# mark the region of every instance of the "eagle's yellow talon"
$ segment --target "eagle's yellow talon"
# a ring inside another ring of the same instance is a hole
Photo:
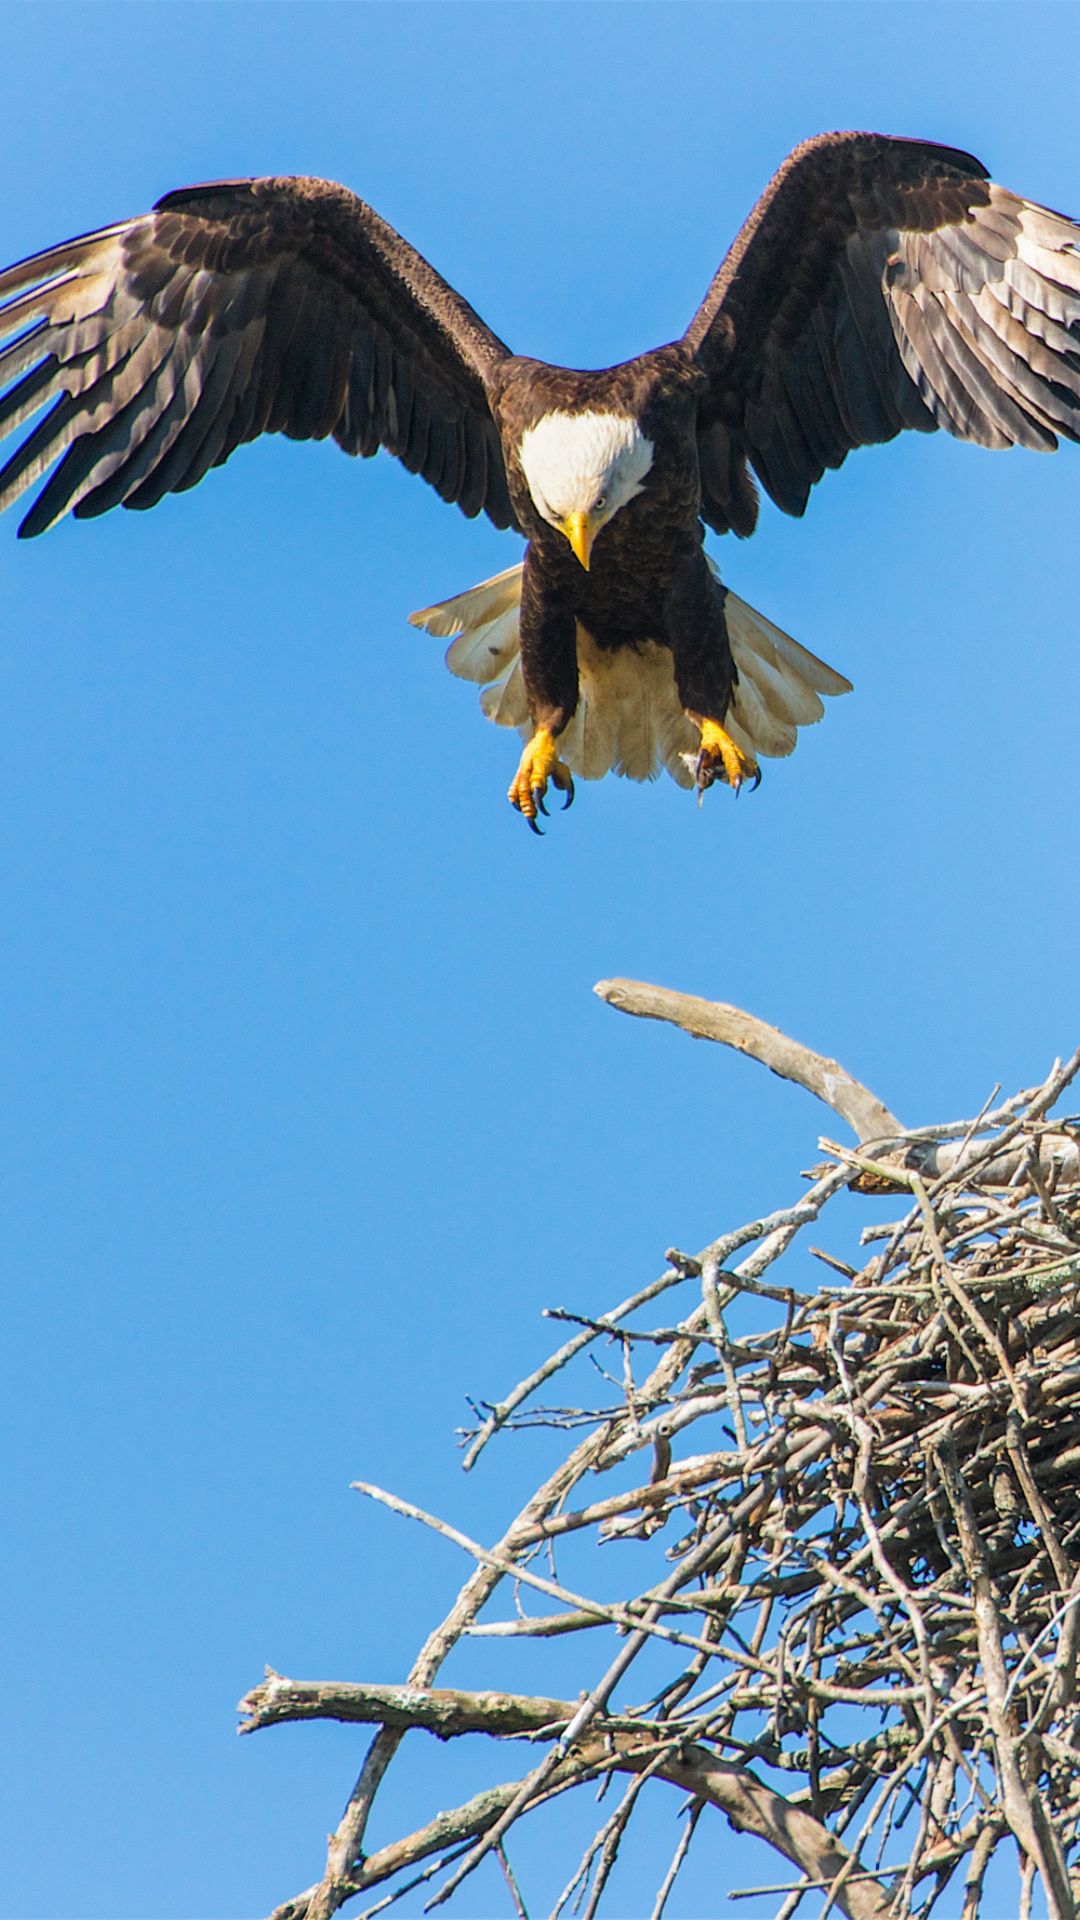
[[[524,751],[515,777],[508,791],[510,802],[523,816],[535,832],[540,833],[536,818],[538,812],[548,816],[544,801],[549,781],[568,796],[563,807],[570,805],[574,795],[573,781],[568,767],[558,759],[554,736],[549,729],[540,728],[531,738]]]
[[[752,756],[740,749],[727,731],[716,721],[705,718],[700,720],[701,742],[696,767],[696,774],[699,796],[719,777],[732,787],[737,794],[745,779],[752,778],[755,786],[760,783],[760,769]]]

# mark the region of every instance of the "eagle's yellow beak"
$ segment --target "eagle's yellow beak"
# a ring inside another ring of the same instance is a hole
[[[589,513],[585,511],[577,511],[566,516],[560,524],[562,530],[579,562],[585,570],[589,571],[591,550],[597,529]]]

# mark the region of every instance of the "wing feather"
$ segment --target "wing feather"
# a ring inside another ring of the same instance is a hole
[[[27,521],[32,530],[43,530],[70,509],[77,509],[87,493],[104,484],[127,460],[133,439],[151,418],[144,403],[148,386],[160,391],[161,360],[165,359],[163,341],[152,337],[145,342],[141,365],[136,364],[137,356],[122,366],[123,383],[108,385],[99,402],[101,424],[80,434],[75,431],[80,416],[74,409],[66,423],[61,445],[66,449],[57,467],[34,503]],[[8,503],[7,489],[0,474],[0,508]],[[21,476],[16,485],[13,478],[14,494],[22,491],[26,481]],[[18,452],[10,466],[17,470]]]
[[[488,385],[508,350],[434,270],[361,200],[331,183],[300,178],[224,182],[167,195],[150,214],[63,243],[0,273],[0,438],[44,415],[0,471],[0,505],[11,504],[59,463],[22,524],[23,534],[41,532],[67,511],[90,516],[120,503],[143,508],[196,483],[240,444],[268,431],[306,440],[332,437],[349,454],[369,456],[383,446],[469,515],[484,511],[500,526],[514,524],[498,432],[488,402]]]
[[[700,430],[705,518],[719,529],[749,530],[745,514],[735,519],[737,464],[748,462],[784,511],[802,513],[813,485],[857,446],[887,441],[904,428],[945,430],[988,447],[1054,450],[1060,437],[1080,439],[1080,226],[991,182],[980,162],[956,149],[868,134],[829,134],[798,147],[768,187],[722,265],[684,339],[710,380]],[[716,459],[718,423],[723,426],[726,466]]]
[[[137,418],[120,424],[118,454],[107,458],[90,494],[81,487],[73,508],[76,518],[93,518],[121,503],[133,508],[152,506],[167,492],[168,467],[163,463],[189,418],[196,381],[188,385],[188,357],[173,351],[164,362],[155,381],[152,404],[141,410]],[[38,498],[23,525],[27,535],[44,531],[68,510],[69,501],[61,483],[46,511],[46,495],[52,491],[53,481]],[[84,455],[78,443],[67,458],[84,457],[92,462],[95,451],[91,442]],[[59,483],[59,469],[53,479]]]

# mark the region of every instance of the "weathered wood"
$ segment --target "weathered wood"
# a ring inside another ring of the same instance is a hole
[[[1047,1117],[1080,1066],[1080,1050],[1035,1089],[970,1122],[841,1149],[792,1203],[723,1233],[693,1255],[670,1249],[668,1270],[605,1313],[557,1312],[574,1333],[498,1402],[479,1406],[468,1461],[507,1427],[539,1424],[568,1437],[562,1460],[493,1545],[369,1482],[356,1489],[406,1524],[423,1526],[472,1564],[459,1594],[400,1685],[294,1681],[272,1673],[241,1702],[245,1731],[302,1718],[371,1723],[377,1730],[318,1883],[280,1907],[276,1920],[324,1920],[369,1889],[424,1890],[425,1908],[446,1903],[489,1857],[507,1873],[516,1823],[553,1797],[623,1775],[566,1889],[596,1914],[625,1830],[660,1782],[689,1792],[696,1815],[658,1884],[657,1914],[684,1859],[719,1814],[790,1861],[797,1878],[776,1891],[823,1890],[830,1907],[859,1920],[935,1908],[955,1872],[965,1874],[964,1920],[979,1920],[988,1876],[999,1904],[1014,1841],[1022,1851],[1014,1907],[1026,1912],[1037,1886],[1052,1920],[1076,1920],[1069,1864],[1080,1849],[1080,1736],[1074,1711],[1080,1673],[1080,1178],[1072,1129]],[[498,1746],[499,1781],[370,1852],[363,1839],[384,1775],[411,1730]],[[826,1088],[832,1104],[865,1125],[875,1097],[760,1022],[731,1023],[722,1009],[724,1036]],[[834,1198],[859,1179],[902,1195],[902,1218],[865,1231],[866,1254],[849,1242],[808,1261],[807,1230],[820,1241]],[[521,1687],[437,1688],[439,1668],[464,1636],[499,1641],[499,1679],[519,1662]],[[558,1699],[527,1684],[536,1642],[555,1634],[579,1654],[580,1692]],[[912,1806],[904,1864],[879,1851],[901,1806]],[[531,1757],[505,1782],[505,1742]],[[558,1405],[537,1403],[556,1380]]]

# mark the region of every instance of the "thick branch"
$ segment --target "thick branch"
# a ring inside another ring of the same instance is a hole
[[[839,1879],[851,1856],[818,1821],[758,1779],[748,1768],[725,1762],[696,1742],[679,1743],[668,1730],[628,1729],[626,1720],[604,1718],[552,1768],[538,1799],[611,1770],[636,1774],[647,1771],[722,1811],[738,1830],[755,1834],[782,1853],[801,1873],[826,1886]],[[273,1673],[239,1704],[250,1718],[242,1732],[282,1720],[317,1717],[368,1721],[398,1728],[422,1728],[446,1737],[480,1731],[498,1737],[524,1733],[555,1738],[580,1710],[577,1702],[494,1692],[293,1682]],[[466,1839],[483,1837],[506,1812],[524,1783],[516,1782],[488,1791],[365,1859],[350,1875],[352,1891],[369,1888]],[[838,1905],[853,1920],[885,1920],[889,1902],[876,1883],[848,1880],[838,1893]]]
[[[875,1095],[833,1059],[820,1054],[742,1009],[641,982],[617,978],[598,982],[593,992],[621,1012],[675,1024],[693,1037],[722,1043],[756,1060],[777,1075],[805,1088],[846,1121],[861,1142],[895,1141],[894,1145],[875,1147],[876,1169],[855,1180],[857,1185],[870,1191],[889,1184],[892,1167],[932,1180],[958,1174],[979,1157],[980,1149],[967,1138],[950,1140],[907,1133],[901,1122]],[[1080,1142],[1073,1132],[1047,1129],[1034,1144],[1026,1138],[982,1169],[989,1184],[1008,1185],[1026,1159],[1034,1153],[1036,1169],[1053,1183],[1080,1180]],[[1075,1058],[1061,1078],[1064,1085],[1076,1070]]]
[[[501,1737],[546,1732],[555,1737],[577,1712],[577,1702],[500,1693],[337,1682],[296,1682],[268,1668],[266,1680],[249,1691],[237,1705],[244,1719],[238,1731],[244,1735],[274,1724],[312,1719],[324,1719],[405,1729],[423,1728],[443,1739],[479,1731]]]
[[[895,1115],[836,1061],[811,1050],[765,1022],[735,1007],[636,981],[618,978],[597,982],[593,992],[617,1010],[643,1018],[658,1019],[678,1025],[693,1037],[719,1042],[759,1061],[775,1074],[802,1086],[843,1118],[861,1142],[901,1134],[905,1129]]]

